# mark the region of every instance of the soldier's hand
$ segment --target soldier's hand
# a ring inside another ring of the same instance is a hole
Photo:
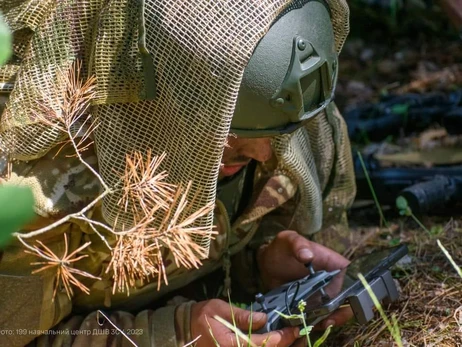
[[[217,299],[213,299],[196,303],[191,308],[191,332],[193,339],[202,336],[197,340],[196,347],[207,347],[215,345],[214,338],[221,347],[233,346],[237,346],[236,337],[235,333],[213,317],[218,316],[233,324],[231,309],[233,310],[236,326],[247,336],[250,328],[251,314],[253,314],[251,328],[253,332],[263,327],[266,322],[266,314],[257,312],[253,312],[230,306],[227,302]],[[259,346],[263,345],[266,340],[266,347],[289,346],[299,337],[299,329],[295,327],[288,327],[283,329],[265,334],[251,334],[251,341]],[[247,345],[246,341],[242,340],[243,345]],[[210,332],[211,329],[213,337]]]
[[[347,259],[333,250],[316,243],[310,241],[295,231],[287,230],[279,233],[271,243],[262,247],[258,250],[257,257],[258,266],[260,271],[260,277],[267,289],[273,289],[291,281],[299,279],[308,275],[309,271],[304,264],[311,263],[316,271],[322,270],[331,271],[344,268],[350,263]],[[320,327],[325,328],[329,325],[342,325],[354,315],[350,308],[342,308],[334,313],[324,321],[320,323]],[[338,280],[338,293],[344,280],[335,278],[334,281]]]
[[[332,250],[321,245],[310,241],[295,231],[289,230],[279,232],[271,243],[260,248],[257,255],[257,260],[262,280],[269,290],[280,286],[288,282],[307,276],[309,272],[305,265],[307,263],[312,263],[314,269],[330,271],[341,269],[348,265],[349,261],[341,255]]]

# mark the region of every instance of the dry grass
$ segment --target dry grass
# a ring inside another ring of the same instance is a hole
[[[357,245],[355,255],[377,248],[385,247],[390,245],[390,239],[399,239],[409,245],[412,263],[395,268],[394,275],[398,277],[400,288],[400,296],[399,301],[386,308],[386,312],[390,317],[393,313],[398,319],[404,346],[424,346],[447,347],[462,346],[462,314],[458,313],[462,310],[462,281],[457,274],[435,241],[439,239],[460,266],[462,254],[462,222],[452,220],[443,228],[439,228],[440,234],[430,237],[420,229],[397,228],[394,234],[375,228],[367,228],[361,231],[370,237]],[[330,336],[326,346],[360,346],[393,346],[394,342],[382,320],[377,315],[376,319],[365,326],[351,324],[335,332]],[[361,230],[355,230],[359,234]],[[376,235],[371,237],[371,233]]]

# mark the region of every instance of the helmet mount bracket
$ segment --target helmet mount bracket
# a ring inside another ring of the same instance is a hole
[[[296,35],[293,40],[291,61],[285,78],[281,86],[271,99],[270,103],[273,107],[278,108],[290,115],[290,119],[294,122],[306,121],[320,112],[319,107],[324,108],[333,98],[333,88],[337,73],[337,60],[329,67],[325,58],[316,49],[311,42],[301,36]],[[314,108],[317,112],[304,103],[303,97],[303,79],[315,76],[316,74],[320,77],[314,80],[320,81],[321,89],[320,102],[315,103]]]

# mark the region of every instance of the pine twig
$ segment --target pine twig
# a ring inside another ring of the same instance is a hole
[[[77,254],[89,246],[92,242],[87,242],[69,254],[67,234],[64,234],[64,243],[65,247],[63,255],[61,257],[57,256],[54,252],[41,241],[37,240],[36,243],[40,246],[30,246],[21,240],[22,243],[26,245],[27,250],[25,252],[46,260],[44,261],[34,262],[30,265],[43,265],[38,269],[32,271],[32,275],[49,269],[56,268],[55,281],[55,285],[53,293],[53,301],[55,298],[60,284],[62,284],[66,292],[69,299],[71,299],[73,295],[73,290],[71,284],[75,286],[88,295],[90,292],[88,288],[73,275],[77,275],[98,280],[102,279],[86,272],[72,267],[72,264],[84,258],[88,257],[88,254],[77,256]]]

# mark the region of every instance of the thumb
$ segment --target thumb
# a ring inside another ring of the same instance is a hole
[[[290,240],[292,251],[296,258],[299,262],[304,264],[312,262],[314,257],[310,241],[301,235],[295,233],[291,235]]]

